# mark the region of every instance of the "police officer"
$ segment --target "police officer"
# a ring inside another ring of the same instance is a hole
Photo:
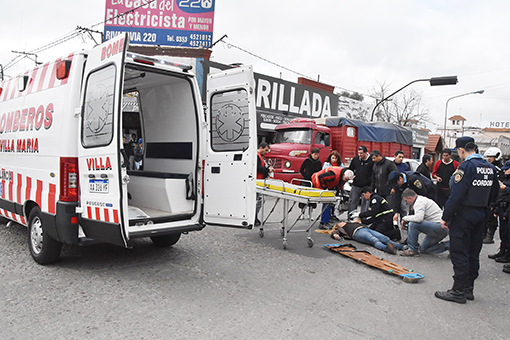
[[[485,221],[485,211],[497,197],[499,193],[499,183],[496,177],[496,170],[493,165],[482,159],[481,155],[476,153],[477,147],[472,137],[461,137],[456,140],[456,146],[460,158],[464,161],[458,168],[453,175],[451,194],[446,203],[441,222],[442,228],[449,228],[450,238],[450,252],[454,273],[454,283],[452,289],[445,291],[436,291],[435,296],[444,300],[461,303],[474,299],[473,293],[474,281],[478,277],[479,263],[479,254],[482,247],[483,233]]]
[[[501,150],[496,147],[489,147],[485,152],[484,156],[486,157],[488,162],[495,166],[497,172],[497,176],[500,181],[503,181],[505,178],[503,171],[501,169],[503,165],[501,158],[502,154]],[[486,227],[484,231],[484,235],[483,244],[490,244],[494,243],[494,235],[498,227],[498,220],[490,210],[486,216]]]
[[[369,203],[369,209],[360,213],[361,222],[367,225],[371,224],[370,229],[375,230],[384,235],[389,237],[393,241],[399,241],[401,238],[401,233],[397,226],[394,225],[393,220],[394,211],[386,199],[372,191],[371,187],[362,187],[361,194]]]

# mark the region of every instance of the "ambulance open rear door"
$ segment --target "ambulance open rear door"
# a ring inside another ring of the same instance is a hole
[[[92,49],[88,55],[85,68],[81,104],[79,156],[80,194],[81,217],[80,224],[86,236],[98,241],[124,246],[128,245],[127,227],[128,223],[127,208],[127,169],[121,165],[125,162],[120,153],[122,145],[121,126],[122,119],[121,114],[123,85],[124,61],[128,45],[128,39],[126,34],[122,34]]]
[[[255,221],[256,189],[256,155],[257,149],[256,126],[256,112],[254,94],[254,86],[253,71],[251,67],[244,67],[225,70],[208,76],[207,107],[207,121],[208,125],[207,138],[207,153],[204,172],[204,221],[210,225],[219,225],[243,227],[251,227]]]

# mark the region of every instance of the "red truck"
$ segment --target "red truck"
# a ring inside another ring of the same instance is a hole
[[[319,159],[324,162],[332,150],[336,150],[341,154],[341,159],[344,164],[349,163],[357,154],[358,147],[362,145],[366,146],[369,152],[376,149],[384,156],[393,156],[396,151],[401,150],[407,155],[411,155],[412,149],[412,131],[394,124],[383,122],[370,123],[341,117],[318,118],[320,119],[300,118],[294,119],[287,124],[281,124],[275,127],[276,135],[270,153],[266,154],[266,159],[275,168],[274,178],[289,182],[295,178],[302,178],[299,170],[303,162],[308,156],[312,148],[317,147],[320,151]]]

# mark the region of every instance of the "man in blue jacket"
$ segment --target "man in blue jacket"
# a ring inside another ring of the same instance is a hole
[[[441,224],[443,228],[449,228],[451,261],[453,265],[454,275],[454,281],[452,289],[445,291],[436,291],[435,295],[437,298],[458,303],[466,303],[466,300],[473,300],[474,281],[478,277],[479,265],[479,256],[482,245],[485,222],[485,211],[491,203],[495,201],[499,193],[499,183],[496,176],[496,170],[493,165],[484,160],[476,151],[477,147],[472,137],[461,137],[456,140],[456,146],[460,158],[464,161],[452,175],[451,192],[444,209]]]

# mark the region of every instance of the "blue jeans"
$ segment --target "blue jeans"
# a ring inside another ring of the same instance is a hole
[[[403,250],[404,246],[398,243],[391,241],[390,238],[376,231],[369,228],[359,228],[355,233],[352,238],[356,241],[374,246],[378,249],[384,251],[386,248],[386,244],[390,243],[398,250]]]
[[[448,230],[442,228],[439,222],[422,221],[421,223],[413,222],[409,222],[408,229],[408,245],[410,250],[415,251],[420,250],[424,253],[441,253],[449,249],[449,241],[443,242],[439,242],[448,235]],[[420,232],[425,234],[426,236],[421,245],[418,242]]]
[[[323,212],[321,216],[321,223],[322,223],[326,224],[330,222],[331,215],[331,211],[332,205],[330,204],[323,204],[323,208],[322,206]]]

